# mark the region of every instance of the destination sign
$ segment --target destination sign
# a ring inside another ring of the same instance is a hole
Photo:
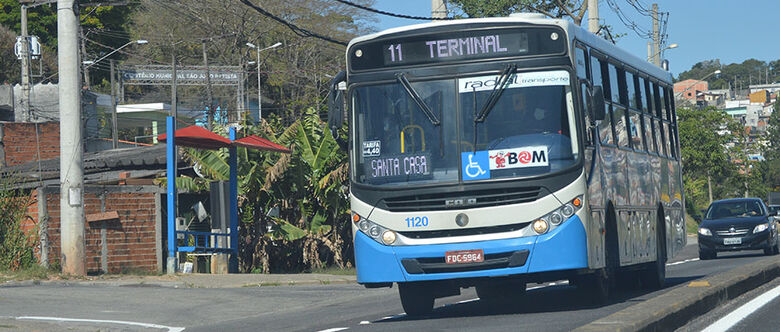
[[[425,179],[432,177],[432,162],[430,154],[426,153],[420,154],[411,154],[391,155],[374,158],[367,158],[364,164],[364,171],[370,183],[392,182]]]
[[[428,34],[394,38],[355,44],[350,49],[350,66],[355,70],[377,69],[388,67],[480,59],[497,58],[565,53],[565,40],[562,30],[555,28],[540,28],[510,28],[471,30]]]

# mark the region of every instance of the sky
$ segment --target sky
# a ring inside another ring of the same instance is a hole
[[[773,40],[776,33],[773,23],[779,19],[780,0],[656,0],[660,12],[669,12],[668,29],[668,44],[677,43],[678,48],[666,50],[663,54],[670,63],[670,69],[675,77],[702,60],[720,59],[721,64],[740,63],[747,59],[753,58],[763,61],[770,61],[780,59],[780,43]],[[635,32],[621,22],[617,15],[608,5],[606,0],[600,0],[599,12],[602,24],[611,25],[614,33],[626,34],[617,40],[617,45],[627,51],[642,58],[647,58],[647,39],[640,38]],[[431,0],[376,0],[374,8],[395,13],[418,16],[430,16]],[[628,4],[627,0],[612,0],[635,22],[644,30],[651,30],[651,18],[642,15]],[[377,29],[382,30],[394,27],[426,22],[378,15]],[[649,8],[653,2],[649,0],[638,0]]]

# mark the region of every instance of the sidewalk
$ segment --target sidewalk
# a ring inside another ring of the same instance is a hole
[[[6,287],[40,285],[98,286],[104,286],[123,287],[136,286],[184,288],[226,288],[307,285],[352,284],[356,283],[356,275],[339,275],[302,273],[300,274],[184,274],[153,276],[123,276],[115,275],[88,277],[81,279],[8,281],[4,283],[0,283],[0,287]]]

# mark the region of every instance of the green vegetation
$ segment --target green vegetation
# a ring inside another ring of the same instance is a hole
[[[15,189],[11,186],[12,180],[7,178],[5,179],[0,179],[0,270],[4,270],[17,271],[21,269],[26,269],[34,265],[36,261],[34,250],[37,243],[37,228],[24,229],[24,223],[28,218],[26,214],[26,209],[33,201],[29,195],[21,190]]]
[[[726,89],[730,88],[734,89],[735,85],[740,89],[747,89],[750,84],[762,84],[766,82],[772,83],[780,80],[780,59],[768,62],[752,59],[748,59],[740,63],[735,63],[722,65],[718,59],[698,62],[690,69],[679,74],[677,81],[682,81],[688,79],[698,80],[708,75],[706,80],[709,84],[709,89]],[[720,75],[710,75],[716,70],[721,70]],[[765,78],[768,73],[769,79]]]

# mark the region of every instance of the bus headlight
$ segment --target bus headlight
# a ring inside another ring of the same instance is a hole
[[[549,228],[549,226],[546,220],[542,219],[537,219],[539,220],[534,221],[532,226],[533,226],[534,231],[538,234],[542,234],[546,233]]]
[[[393,244],[397,238],[397,234],[393,231],[376,224],[375,223],[356,214],[353,214],[353,220],[360,231],[367,235],[380,244],[389,245]]]
[[[396,238],[396,233],[390,230],[386,230],[382,235],[382,240],[386,245],[390,245],[395,242]]]
[[[561,224],[566,220],[574,215],[582,206],[582,196],[578,196],[562,205],[562,206],[534,221],[532,227],[537,234],[544,234],[551,228],[555,227]]]

